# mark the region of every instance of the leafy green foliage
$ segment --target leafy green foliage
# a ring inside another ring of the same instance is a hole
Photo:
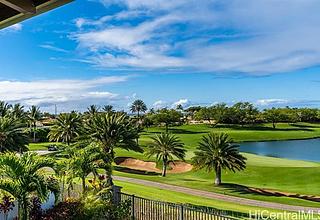
[[[51,129],[48,135],[50,141],[61,141],[67,143],[67,145],[71,145],[69,144],[74,141],[79,135],[80,137],[82,126],[82,122],[81,118],[79,114],[75,112],[70,112],[72,113],[63,113],[59,115]]]
[[[27,146],[28,144],[28,138],[27,136],[22,130],[24,126],[22,123],[9,116],[3,116],[5,117],[0,117],[0,152],[13,151],[22,152],[28,150]]]
[[[184,145],[180,140],[179,138],[174,135],[167,133],[161,133],[161,134],[151,138],[153,142],[150,145],[147,149],[146,154],[149,157],[154,156],[156,157],[158,161],[162,161],[163,165],[162,176],[166,176],[166,172],[169,161],[170,162],[174,160],[174,157],[177,157],[179,159],[184,160],[185,154],[186,154],[186,150],[184,149]]]
[[[18,200],[19,208],[23,211],[19,214],[22,220],[26,220],[28,217],[28,207],[30,203],[31,195],[37,195],[42,202],[47,199],[51,188],[48,179],[41,170],[46,167],[54,168],[55,162],[48,158],[41,157],[33,153],[28,152],[19,156],[15,154],[10,153],[2,154],[0,158],[0,171],[1,175],[0,184],[0,189],[6,192],[11,194],[14,198]]]
[[[232,140],[227,134],[223,133],[215,134],[217,133],[210,133],[210,134],[203,136],[202,140],[199,144],[198,151],[195,152],[195,156],[192,158],[192,162],[195,168],[198,169],[206,168],[207,172],[214,170],[216,174],[216,179],[215,184],[218,185],[221,183],[221,170],[226,169],[230,170],[234,172],[239,171],[245,169],[246,165],[246,158],[240,154],[239,150],[237,145],[233,145]]]

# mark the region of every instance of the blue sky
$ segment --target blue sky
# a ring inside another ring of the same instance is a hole
[[[320,35],[320,2],[316,0],[260,0],[109,0],[78,0],[70,4],[0,31],[0,57],[1,61],[0,82],[0,99],[13,103],[20,102],[27,106],[35,104],[47,111],[53,111],[55,103],[60,111],[68,111],[72,109],[83,111],[90,104],[104,105],[110,103],[118,109],[128,109],[128,104],[138,98],[143,99],[150,108],[172,107],[179,103],[186,107],[192,105],[209,105],[219,102],[233,103],[239,101],[251,101],[260,108],[275,106],[298,106],[319,107]]]

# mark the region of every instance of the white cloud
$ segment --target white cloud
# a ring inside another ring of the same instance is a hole
[[[320,1],[314,0],[285,0],[281,1],[275,0],[234,0],[230,1],[220,0],[165,0],[100,0],[107,8],[114,3],[124,8],[117,14],[108,14],[98,19],[90,19],[80,18],[76,20],[76,25],[80,28],[79,33],[73,36],[81,48],[89,51],[85,59],[99,66],[109,69],[118,67],[136,69],[164,69],[168,71],[175,70],[193,72],[240,72],[252,74],[265,74],[281,72],[287,72],[314,66],[320,65],[320,46],[318,42],[320,31],[318,25],[320,18],[318,11],[320,7]],[[129,22],[115,22],[125,20]],[[136,17],[140,17],[137,23]]]
[[[120,95],[112,93],[108,91],[103,91],[104,87],[110,84],[124,82],[128,80],[128,76],[111,76],[107,77],[103,77],[95,79],[83,80],[48,80],[26,81],[0,81],[0,99],[9,102],[20,102],[27,105],[51,106],[58,103],[62,104],[70,105],[72,104],[74,109],[78,108],[78,104],[86,105],[103,100],[106,101],[121,99]]]
[[[257,100],[256,103],[259,106],[266,106],[275,105],[288,104],[289,101],[285,99],[259,99],[261,100]]]
[[[165,108],[169,105],[166,104],[168,103],[162,100],[158,100],[154,102],[152,106],[153,106],[154,109],[160,109]]]
[[[21,31],[22,29],[22,24],[18,23],[13,25],[12,25],[1,30],[0,29],[0,33],[15,32]]]
[[[38,45],[42,48],[43,48],[59,52],[67,53],[69,51],[62,48],[57,47],[49,44],[40,44],[42,45]]]
[[[182,107],[187,107],[191,104],[189,100],[187,99],[181,99],[177,101],[172,104],[172,108],[176,108],[178,105],[182,105]]]

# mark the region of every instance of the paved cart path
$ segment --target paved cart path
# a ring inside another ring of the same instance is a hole
[[[280,210],[297,212],[300,211],[311,211],[315,213],[320,213],[320,208],[289,205],[271,202],[268,202],[250,199],[227,195],[211,192],[194,189],[184,187],[161,183],[145,180],[126,177],[114,176],[114,180],[122,181],[152,187],[183,193],[191,195],[198,196],[210,199],[219,200],[227,202],[235,203],[243,205],[259,207],[271,209],[276,209]]]

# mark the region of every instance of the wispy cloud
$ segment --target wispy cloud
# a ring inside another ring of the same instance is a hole
[[[80,48],[87,51],[85,58],[96,65],[109,69],[121,67],[131,69],[163,69],[171,71],[193,72],[191,70],[205,72],[235,72],[259,75],[282,72],[286,72],[315,66],[320,64],[320,46],[318,42],[320,31],[318,27],[320,16],[317,9],[320,8],[320,2],[315,0],[302,1],[298,0],[264,0],[260,1],[252,0],[234,0],[230,1],[220,0],[215,1],[207,0],[194,1],[190,0],[152,0],[113,0],[109,1],[101,0],[107,9],[113,5],[119,6],[123,10],[113,15],[108,14],[98,19],[77,18],[76,25],[80,28],[78,33],[72,36],[78,43]]]
[[[43,48],[58,52],[68,53],[69,51],[65,49],[54,46],[50,44],[40,44],[42,45],[38,45],[42,48]]]
[[[89,104],[103,101],[105,102],[124,98],[118,94],[107,91],[105,91],[105,86],[111,84],[124,82],[128,80],[128,76],[110,76],[108,77],[103,77],[95,79],[83,80],[47,80],[25,81],[0,81],[0,99],[9,102],[20,102],[27,105],[51,106],[55,104],[64,104],[70,106],[79,110],[79,106],[86,106]]]
[[[18,23],[16,24],[15,24],[1,30],[0,31],[0,35],[1,33],[16,32],[21,31],[23,26],[21,25],[23,24]]]

